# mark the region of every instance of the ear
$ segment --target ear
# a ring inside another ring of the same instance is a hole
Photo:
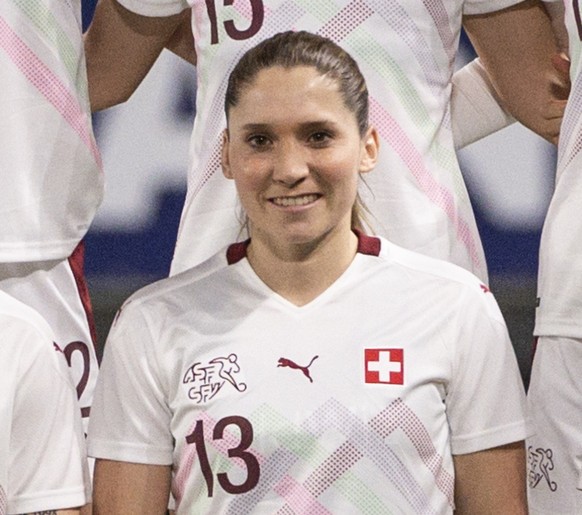
[[[227,179],[233,179],[232,171],[230,167],[229,144],[229,138],[228,129],[224,129],[222,136],[221,163],[223,174]]]
[[[363,141],[362,153],[359,172],[364,173],[370,172],[375,166],[378,160],[379,146],[380,146],[378,133],[375,127],[370,127],[367,131],[362,141]]]

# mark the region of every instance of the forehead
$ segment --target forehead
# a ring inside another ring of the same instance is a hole
[[[263,123],[281,116],[289,119],[295,116],[312,114],[316,111],[327,116],[343,117],[350,116],[355,117],[347,108],[336,80],[320,73],[316,68],[305,66],[287,68],[276,66],[259,71],[252,82],[244,86],[241,91],[237,105],[231,108],[230,116],[231,120],[244,118]]]

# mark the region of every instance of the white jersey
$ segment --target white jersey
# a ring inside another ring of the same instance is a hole
[[[453,454],[470,453],[525,439],[524,390],[506,328],[493,296],[477,278],[458,267],[404,250],[382,239],[360,236],[358,252],[352,264],[332,286],[310,303],[299,308],[268,288],[255,274],[246,258],[246,243],[236,244],[193,269],[145,288],[123,306],[108,340],[90,420],[89,453],[93,457],[147,464],[173,465],[173,492],[179,514],[204,513],[452,513],[454,496]]]
[[[0,515],[37,512],[82,506],[90,501],[90,489],[85,451],[85,445],[75,391],[69,377],[64,356],[54,345],[52,332],[44,320],[32,309],[0,291],[0,450]]]
[[[582,338],[582,221],[579,207],[582,202],[582,48],[581,42],[582,32],[581,13],[578,0],[566,0],[565,5],[566,11],[565,16],[569,39],[572,87],[561,128],[555,188],[543,228],[540,247],[540,262],[538,278],[538,305],[536,316],[535,334],[539,336],[561,336],[575,338]]]
[[[81,26],[81,0],[1,0],[0,5],[0,67],[2,74],[0,85],[0,171],[4,179],[0,193],[0,263],[62,259],[69,257],[89,227],[103,194],[103,177],[99,155],[92,132]]]
[[[453,145],[449,104],[453,69],[463,15],[481,14],[503,9],[522,0],[427,0],[414,2],[398,0],[368,0],[357,2],[346,0],[313,1],[309,0],[253,0],[249,2],[228,2],[201,0],[119,0],[126,7],[142,15],[167,16],[192,6],[197,58],[197,112],[191,144],[188,189],[171,273],[177,273],[204,260],[241,235],[234,184],[223,177],[220,168],[221,133],[225,126],[223,103],[228,75],[243,53],[261,40],[281,31],[301,29],[327,36],[345,48],[358,62],[369,87],[371,123],[377,127],[381,138],[380,159],[375,171],[368,175],[361,193],[373,216],[371,222],[375,232],[406,248],[456,263],[473,272],[487,282],[486,264],[468,195],[459,168]]]

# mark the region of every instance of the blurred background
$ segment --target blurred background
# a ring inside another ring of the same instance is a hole
[[[105,199],[86,239],[86,271],[93,300],[99,338],[103,342],[116,311],[122,302],[137,289],[168,274],[186,187],[188,145],[195,111],[195,71],[193,67],[165,51],[129,102],[94,115],[94,125],[105,168],[106,184]],[[555,148],[520,125],[514,125],[460,151],[459,158],[475,211],[490,271],[490,285],[506,319],[526,385],[529,379],[535,300],[535,286],[540,232],[552,189],[555,163]],[[458,61],[460,66],[475,56],[467,39],[462,38]],[[83,16],[85,28],[90,21],[96,0],[83,0]]]

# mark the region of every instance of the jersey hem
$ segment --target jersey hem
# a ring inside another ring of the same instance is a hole
[[[489,2],[477,2],[476,4],[472,3],[465,2],[465,5],[463,9],[463,15],[478,15],[494,13],[521,3],[524,0],[499,0],[495,3]],[[491,6],[494,5],[493,9]]]
[[[60,491],[46,492],[40,493],[34,496],[26,496],[16,499],[9,499],[7,505],[8,510],[7,513],[30,513],[51,510],[68,509],[81,507],[92,501],[86,494],[85,486]]]
[[[179,1],[175,2],[165,2],[161,6],[159,2],[151,2],[136,0],[118,0],[119,3],[128,10],[137,14],[149,17],[166,17],[178,14],[189,7],[187,3]]]
[[[139,464],[169,466],[173,465],[173,455],[174,449],[170,448],[164,450],[122,442],[114,442],[97,439],[91,439],[89,434],[88,447],[88,456],[97,459],[104,459]]]
[[[462,437],[452,438],[451,445],[451,451],[453,455],[459,455],[472,453],[489,449],[523,440],[532,435],[534,433],[530,429],[531,425],[526,418],[515,423],[491,429],[485,432],[475,435],[470,435]]]
[[[0,263],[13,263],[28,262],[45,261],[61,259],[67,259],[73,252],[82,239],[83,235],[78,238],[61,241],[57,243],[53,242],[48,243],[38,242],[25,246],[21,243],[15,244],[11,249],[5,242],[0,248]]]

